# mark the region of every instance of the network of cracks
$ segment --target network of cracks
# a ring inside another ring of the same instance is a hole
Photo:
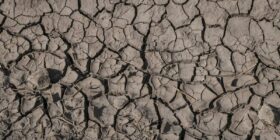
[[[65,139],[106,140],[208,140],[265,140],[280,139],[280,25],[280,0],[275,0],[0,0],[0,139],[12,140],[27,139],[25,140],[38,139],[56,140]]]

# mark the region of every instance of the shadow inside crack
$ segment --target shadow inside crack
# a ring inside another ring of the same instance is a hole
[[[54,69],[47,69],[51,83],[57,83],[62,77],[62,72],[58,70]]]

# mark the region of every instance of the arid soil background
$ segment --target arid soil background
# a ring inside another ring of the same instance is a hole
[[[274,0],[0,0],[0,139],[15,140],[80,140],[199,140],[280,140],[280,46],[280,0]]]

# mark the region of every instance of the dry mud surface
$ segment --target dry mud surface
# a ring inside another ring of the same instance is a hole
[[[280,139],[280,47],[280,0],[274,0],[0,0],[0,139],[13,140],[60,140],[64,139],[105,140],[219,140],[269,140]]]

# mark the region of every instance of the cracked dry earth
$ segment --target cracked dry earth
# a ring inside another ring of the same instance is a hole
[[[280,4],[280,0],[0,0],[0,139],[15,140],[60,140],[64,139],[103,140],[205,140],[269,140],[280,139]]]

